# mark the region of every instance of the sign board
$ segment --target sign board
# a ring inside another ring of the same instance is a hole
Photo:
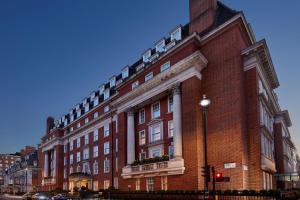
[[[224,166],[225,169],[229,169],[236,168],[236,163],[225,163]]]

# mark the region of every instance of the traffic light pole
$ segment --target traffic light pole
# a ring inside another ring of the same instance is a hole
[[[213,200],[216,200],[216,189],[215,191],[216,187],[215,189],[216,184],[215,169],[213,166],[212,168],[213,182],[212,181],[213,185]]]
[[[207,112],[206,114],[207,110],[206,108],[203,108],[203,123],[204,139],[204,152],[205,156],[204,154],[205,169],[207,169],[208,165],[207,152]],[[209,177],[205,176],[204,184],[205,188],[205,191],[208,191],[208,178]]]

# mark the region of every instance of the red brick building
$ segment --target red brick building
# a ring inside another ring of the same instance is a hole
[[[124,67],[119,75],[111,77],[108,83],[102,85],[74,108],[57,120],[50,117],[47,121],[47,130],[39,149],[39,160],[42,170],[40,176],[41,187],[45,190],[60,188],[72,190],[84,186],[95,190],[108,188],[110,186],[124,190],[150,190],[203,189],[204,181],[201,175],[201,168],[204,164],[203,132],[202,113],[199,103],[205,93],[212,103],[208,110],[208,164],[215,167],[218,172],[230,177],[231,182],[217,184],[217,189],[270,189],[275,186],[274,175],[276,171],[274,152],[274,119],[281,111],[274,90],[280,85],[265,40],[257,41],[242,12],[235,11],[215,0],[190,0],[190,22],[184,26],[178,26],[170,32],[169,36],[158,41],[153,48],[146,51],[136,63]]]

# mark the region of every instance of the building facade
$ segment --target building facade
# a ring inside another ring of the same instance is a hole
[[[273,175],[277,172],[274,151],[274,122],[278,114],[282,112],[274,90],[280,85],[278,80],[267,45],[265,40],[256,41],[255,37],[242,12],[235,11],[215,0],[190,0],[190,22],[184,26],[178,26],[170,32],[169,36],[158,41],[153,48],[148,49],[136,63],[124,67],[119,75],[114,76],[59,119],[48,118],[46,132],[39,147],[39,164],[41,168],[39,184],[43,190],[51,190],[61,188],[71,191],[83,187],[95,190],[112,187],[124,190],[187,190],[204,189],[204,184],[201,169],[204,164],[204,154],[202,113],[199,103],[205,93],[212,103],[208,110],[208,164],[215,167],[216,171],[230,178],[230,182],[216,184],[218,189],[271,189],[277,186]]]
[[[21,150],[22,154],[22,156],[7,168],[4,175],[4,184],[3,189],[5,192],[12,193],[22,193],[31,192],[39,190],[38,185],[38,170],[39,172],[38,163],[38,153],[36,149],[34,147],[26,146],[25,148]]]
[[[4,184],[4,177],[6,169],[11,165],[17,160],[20,158],[20,154],[18,153],[14,153],[16,154],[0,154],[0,188],[2,188]],[[1,190],[2,192],[2,189]]]

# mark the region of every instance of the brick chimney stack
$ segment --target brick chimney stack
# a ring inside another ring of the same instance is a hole
[[[52,117],[48,117],[47,119],[46,130],[46,134],[50,133],[50,130],[55,126],[54,123],[54,118]]]
[[[217,7],[217,0],[189,0],[190,14],[190,25],[189,30],[190,28],[190,33],[197,32],[199,33],[203,31],[212,25],[213,25],[216,11]]]

